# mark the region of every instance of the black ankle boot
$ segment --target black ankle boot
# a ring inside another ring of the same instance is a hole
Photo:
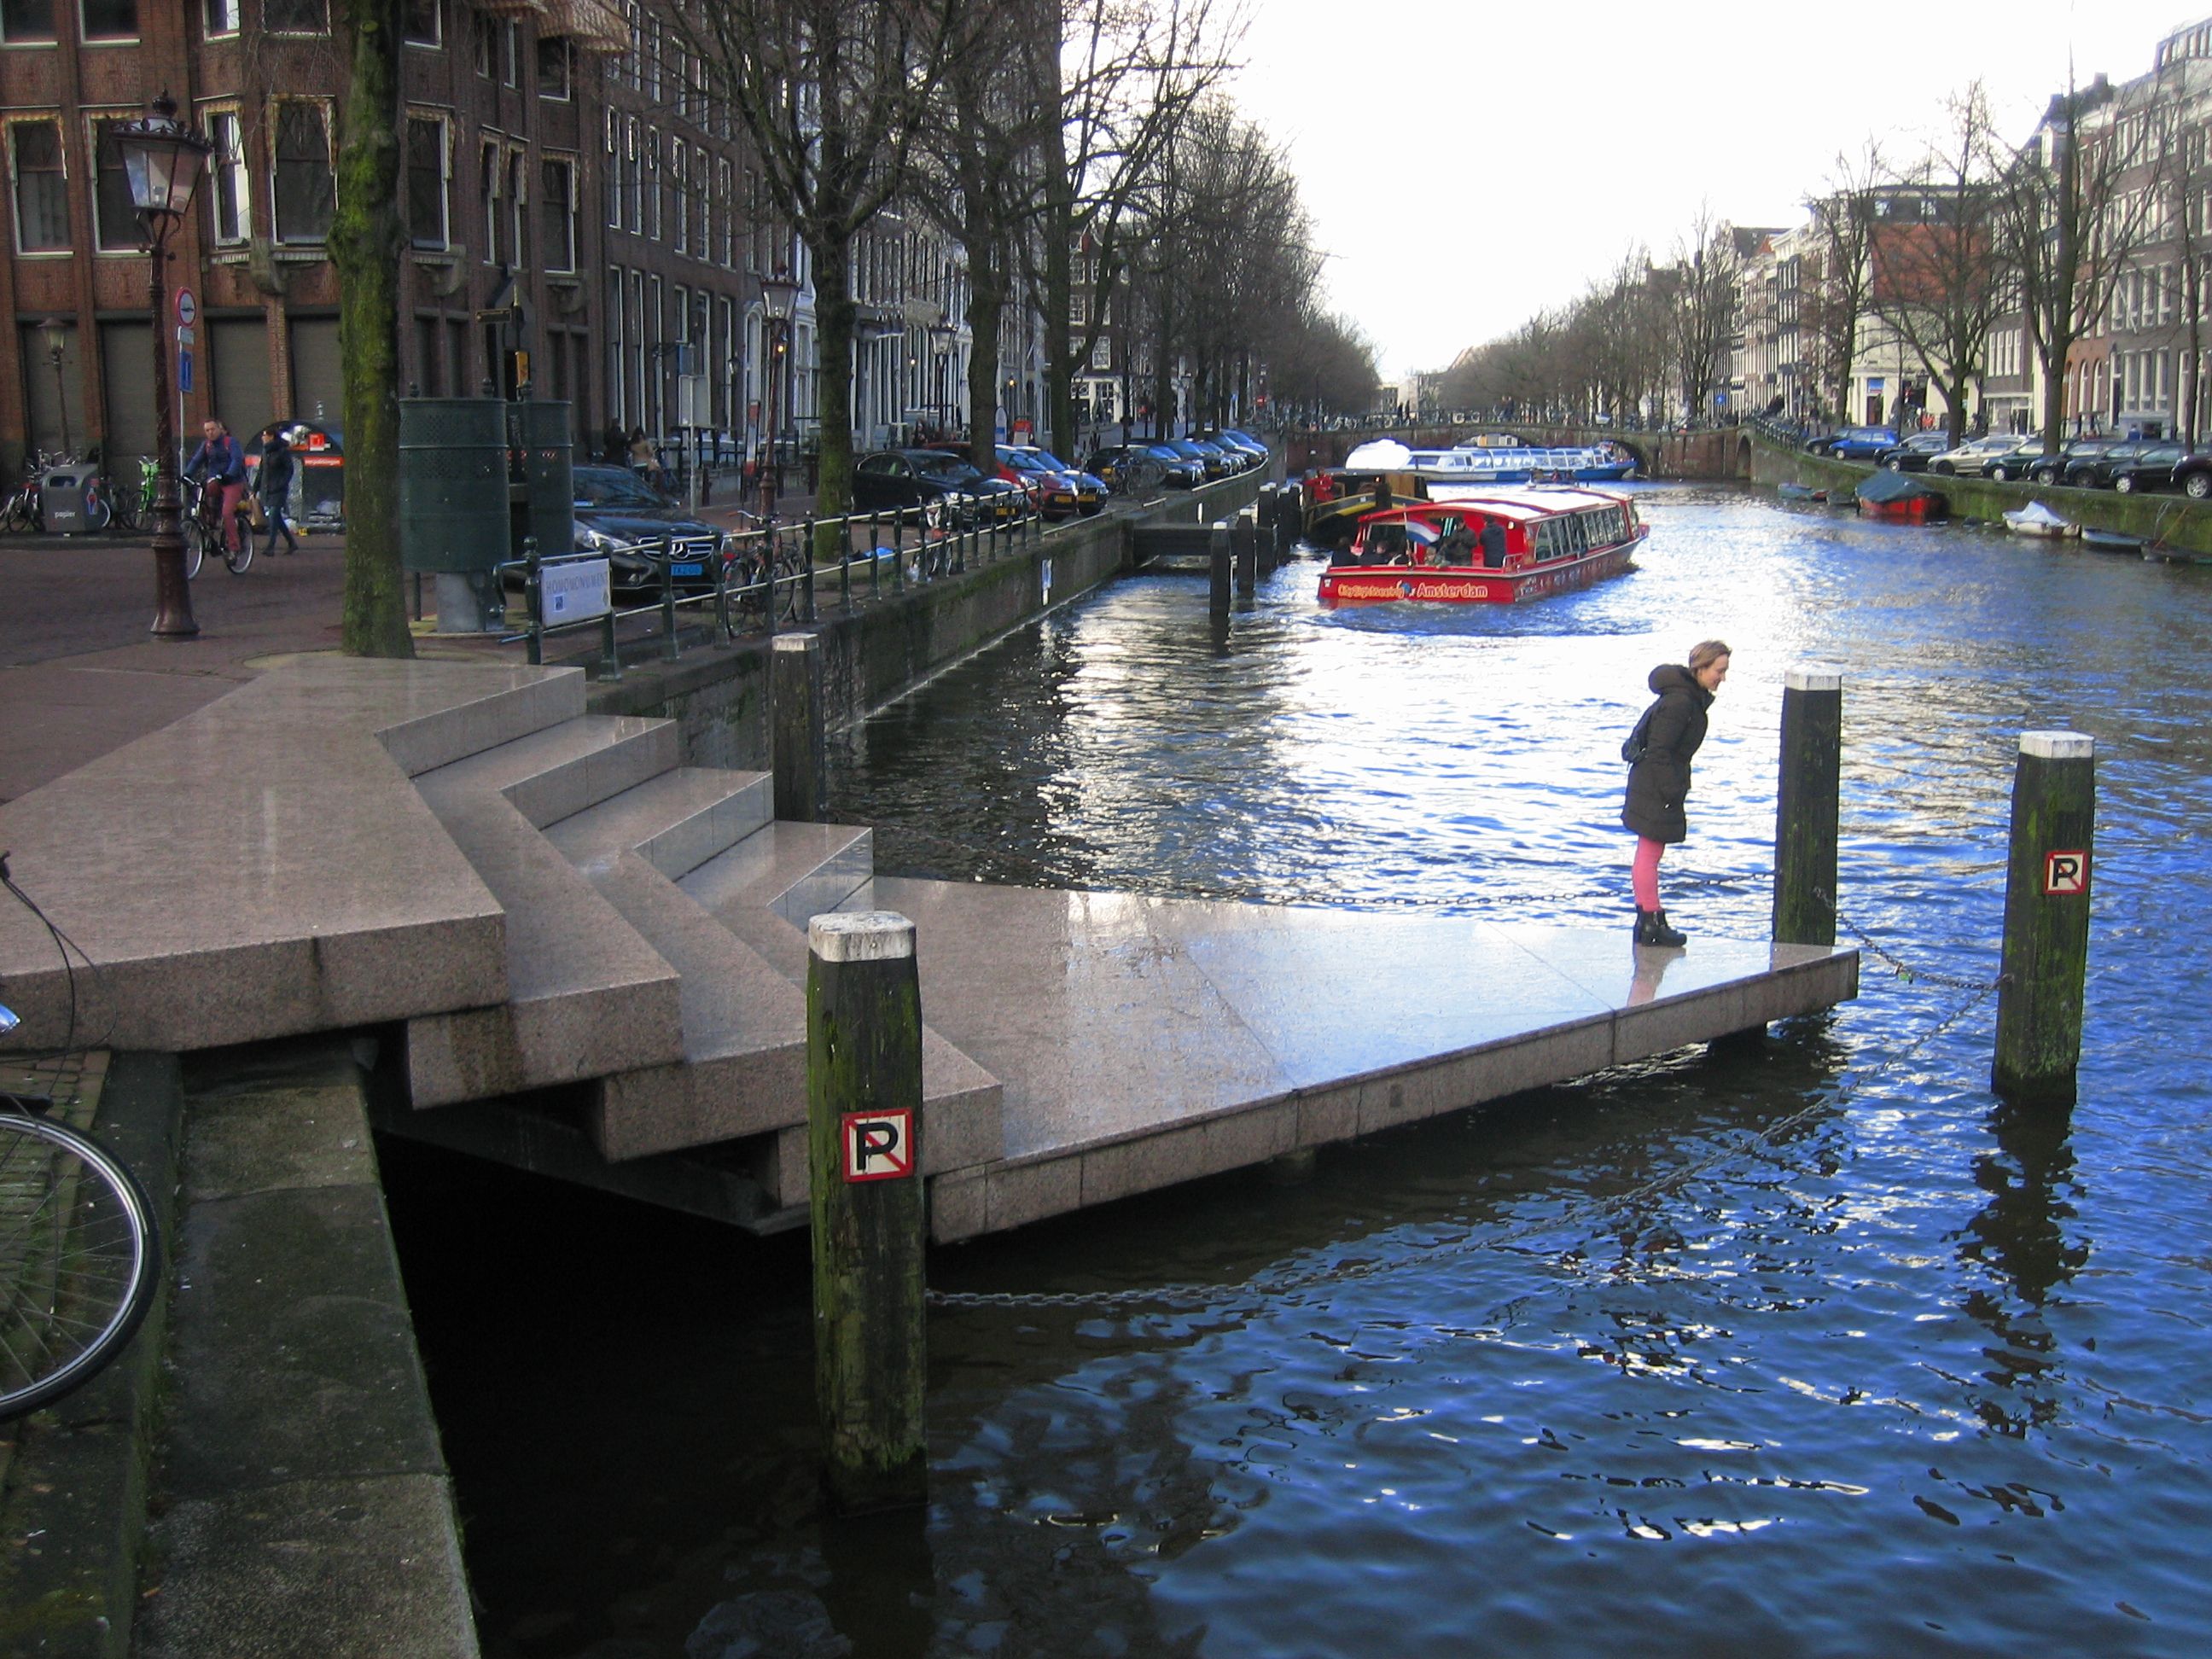
[[[1667,948],[1680,948],[1686,944],[1686,935],[1669,925],[1662,908],[1651,913],[1646,943]]]

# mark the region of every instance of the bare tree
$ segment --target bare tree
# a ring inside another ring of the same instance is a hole
[[[2154,186],[2155,148],[2147,112],[2123,107],[2101,77],[2093,87],[2054,95],[2041,125],[2025,147],[2006,157],[1998,201],[2007,259],[2018,286],[2023,316],[2043,378],[2045,453],[2055,454],[2062,443],[2068,378],[2073,346],[2099,328],[2111,305],[2115,288],[2139,247],[2160,192]]]
[[[1984,88],[1976,82],[1948,103],[1948,126],[1924,157],[1884,193],[1887,199],[1917,210],[1881,217],[1869,242],[1870,301],[1883,322],[1911,349],[1929,379],[1944,386],[1953,445],[1965,441],[1966,401],[1986,368],[1988,343],[2000,292],[2002,259],[1992,167],[1993,129]]]
[[[824,514],[842,513],[849,504],[852,453],[851,411],[855,306],[852,293],[851,248],[857,235],[908,183],[912,149],[948,65],[964,46],[963,33],[981,11],[957,0],[651,0],[665,21],[705,64],[717,91],[737,112],[758,155],[769,195],[789,220],[811,264],[816,307],[821,450],[817,495]]]
[[[1708,395],[1735,322],[1741,265],[1731,228],[1725,222],[1714,220],[1709,206],[1702,205],[1685,240],[1677,246],[1672,325],[1674,357],[1687,418],[1695,421],[1709,412]]]
[[[1799,290],[1800,339],[1811,338],[1817,354],[1811,379],[1826,409],[1841,412],[1850,388],[1862,321],[1868,315],[1872,274],[1871,246],[1887,167],[1877,145],[1870,139],[1856,159],[1839,154],[1821,196],[1807,205],[1813,219],[1816,258],[1803,270]]]

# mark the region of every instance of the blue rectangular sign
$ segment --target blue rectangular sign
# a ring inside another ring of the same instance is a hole
[[[178,387],[179,392],[191,392],[193,389],[193,353],[188,349],[182,349],[179,353]]]

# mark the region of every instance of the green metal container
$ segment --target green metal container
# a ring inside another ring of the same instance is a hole
[[[571,404],[566,401],[514,403],[507,405],[515,476],[523,487],[523,498],[514,513],[513,557],[523,556],[522,538],[534,535],[540,556],[553,556],[574,550],[574,502],[572,469]]]
[[[404,566],[413,571],[463,574],[487,573],[509,556],[510,526],[507,434],[504,401],[494,398],[408,398],[400,400],[399,465],[399,522]]]

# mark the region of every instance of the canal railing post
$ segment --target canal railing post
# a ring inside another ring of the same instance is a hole
[[[926,1212],[921,1167],[921,1035],[914,924],[892,912],[817,915],[810,921],[807,991],[809,1165],[817,1395],[829,1497],[834,1510],[847,1515],[924,1504],[927,1499],[925,1272]]]
[[[1210,566],[1210,614],[1217,625],[1225,623],[1231,611],[1231,550],[1230,532],[1224,521],[1216,521],[1212,525],[1209,540]]]
[[[1795,666],[1786,671],[1782,712],[1771,937],[1776,943],[1833,945],[1836,935],[1842,688],[1840,673]]]
[[[2021,1103],[2070,1105],[2074,1098],[2081,1044],[2088,936],[2095,794],[2094,738],[2067,731],[2024,732],[2019,740],[2013,793],[2009,857],[1991,1087],[2006,1098]]]
[[[779,635],[772,643],[770,684],[774,811],[778,820],[818,823],[822,819],[826,752],[824,729],[821,639],[817,633]]]

